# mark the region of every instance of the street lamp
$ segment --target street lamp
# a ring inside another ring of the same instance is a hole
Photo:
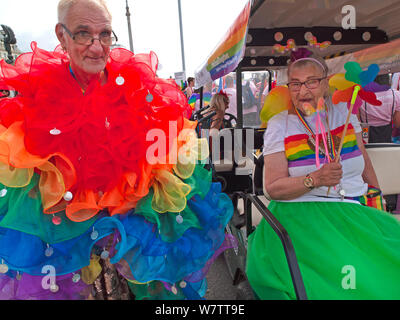
[[[184,74],[186,74],[185,61],[184,45],[183,32],[182,21],[181,6],[181,2],[182,1],[178,0],[179,22],[180,24],[180,30],[181,48],[182,62],[182,66]]]
[[[126,13],[128,26],[129,40],[130,45],[130,49],[133,53],[133,47],[132,32],[131,28],[130,13],[129,9],[128,0],[126,0]]]

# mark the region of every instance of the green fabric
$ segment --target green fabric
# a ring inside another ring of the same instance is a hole
[[[0,198],[0,227],[16,230],[29,234],[37,236],[47,243],[51,244],[65,241],[77,237],[85,232],[96,220],[97,216],[84,222],[73,222],[68,219],[63,211],[55,214],[62,219],[61,225],[54,225],[52,222],[53,215],[44,214],[41,201],[40,193],[38,187],[39,175],[35,173],[29,185],[23,188],[7,188],[7,193],[5,197]],[[5,188],[1,183],[0,190]]]
[[[308,298],[313,300],[324,299],[400,299],[400,222],[390,214],[372,208],[350,203],[327,202],[301,203],[285,203],[272,201],[268,209],[273,213],[288,232],[294,247]],[[281,241],[264,218],[249,237],[246,271],[250,284],[260,299],[296,299],[288,266]]]
[[[163,213],[156,212],[152,207],[153,189],[150,189],[148,195],[139,201],[135,209],[135,213],[143,216],[150,222],[158,225],[158,227],[162,241],[169,242],[174,242],[181,237],[186,230],[190,228],[201,228],[198,218],[188,206],[180,213],[169,212]],[[191,177],[182,181],[191,186],[191,191],[186,198],[188,200],[196,194],[203,198],[209,191],[211,183],[211,173],[200,165],[197,165]],[[176,217],[180,214],[184,220],[181,224],[177,223]]]
[[[128,285],[131,291],[135,296],[135,300],[181,300],[185,299],[185,297],[181,290],[179,286],[176,286],[177,292],[176,296],[173,292],[166,289],[163,284],[159,281],[153,281],[147,284],[134,284],[128,281]]]

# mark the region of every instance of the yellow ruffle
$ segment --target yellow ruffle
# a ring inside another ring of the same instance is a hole
[[[100,257],[94,254],[92,254],[89,265],[81,269],[81,277],[83,282],[89,285],[94,283],[94,282],[100,274],[102,269],[102,268],[99,262],[100,261]]]

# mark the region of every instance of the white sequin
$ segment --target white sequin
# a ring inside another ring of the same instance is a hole
[[[125,83],[125,80],[122,76],[118,76],[115,81],[117,85],[121,86],[122,85]]]
[[[0,190],[0,198],[5,197],[7,193],[7,189],[3,188],[5,189]]]
[[[71,201],[73,198],[73,194],[69,191],[67,191],[64,195],[64,197],[63,197],[65,201]]]
[[[50,129],[50,134],[53,135],[57,135],[61,134],[61,131],[59,129],[55,128],[51,130]]]

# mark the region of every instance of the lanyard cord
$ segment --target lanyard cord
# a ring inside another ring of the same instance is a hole
[[[85,90],[80,86],[76,77],[71,67],[71,65],[69,65],[69,70],[73,78],[75,79],[79,86],[82,92],[82,94],[85,94]]]
[[[327,109],[326,109],[328,130],[329,134],[327,135],[328,137],[328,143],[330,151],[328,155],[328,156],[331,160],[335,159],[336,155],[336,149],[335,151],[334,141],[329,126],[329,122],[328,113]],[[306,129],[311,135],[314,140],[316,139],[315,135],[313,131],[304,117],[295,106],[295,111],[300,121]]]

